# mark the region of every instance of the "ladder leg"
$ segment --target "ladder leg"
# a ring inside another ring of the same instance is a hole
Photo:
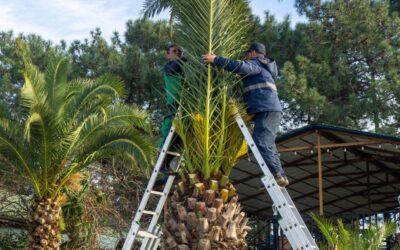
[[[140,222],[141,218],[149,199],[160,169],[165,159],[169,145],[173,137],[175,130],[174,126],[172,126],[168,135],[162,148],[154,169],[151,176],[144,194],[134,218],[124,244],[123,250],[130,250],[137,235],[140,227]]]
[[[282,218],[278,221],[289,241],[293,249],[318,249],[318,247],[307,228],[301,216],[295,206],[295,205],[284,187],[280,187],[275,180],[274,176],[271,173],[261,155],[245,123],[238,113],[237,113],[235,117],[237,123],[242,133],[264,174],[262,180],[273,202],[273,207],[274,205]]]
[[[156,250],[160,242],[161,236],[162,236],[161,227],[158,225],[156,225],[152,231],[153,234],[158,236],[158,238],[145,238],[143,241],[140,249],[149,250]]]
[[[165,203],[168,197],[168,195],[173,184],[175,177],[176,176],[169,176],[167,182],[164,187],[163,192],[164,194],[160,199],[157,205],[157,207],[155,211],[156,213],[157,214],[153,215],[152,219],[148,228],[148,231],[151,232],[156,233],[154,230],[158,222],[161,213]],[[146,248],[149,243],[150,242],[155,240],[153,239],[145,238],[140,249],[144,250],[148,249],[149,250],[154,248]]]

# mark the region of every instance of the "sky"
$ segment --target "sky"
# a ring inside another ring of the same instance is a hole
[[[40,35],[45,39],[57,43],[62,39],[68,42],[75,40],[81,40],[90,36],[90,31],[99,26],[105,38],[110,39],[114,31],[123,34],[127,20],[139,18],[141,9],[143,4],[143,0],[0,0],[0,31],[5,31],[12,30],[16,33],[32,33]],[[298,15],[294,7],[294,0],[251,0],[250,4],[254,14],[259,16],[263,19],[265,11],[268,11],[276,17],[278,21],[282,21],[285,16],[289,15],[293,23],[304,22],[305,18]],[[154,19],[162,19],[168,16],[164,13]]]

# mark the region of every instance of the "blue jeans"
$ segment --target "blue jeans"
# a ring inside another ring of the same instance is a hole
[[[254,127],[253,138],[257,147],[261,154],[264,160],[272,174],[275,175],[278,173],[284,176],[286,176],[282,167],[275,142],[276,135],[278,131],[280,122],[282,116],[281,112],[263,112],[254,114],[253,122],[254,120]]]

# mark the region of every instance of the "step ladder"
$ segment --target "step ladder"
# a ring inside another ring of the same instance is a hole
[[[263,159],[247,127],[238,112],[235,117],[237,123],[245,139],[263,172],[265,176],[261,178],[273,202],[273,210],[280,214],[279,224],[294,250],[312,250],[319,249],[302,218],[285,188],[278,185]],[[156,250],[160,242],[161,234],[161,230],[157,223],[161,212],[173,183],[175,176],[169,176],[169,177],[162,193],[153,191],[152,190],[160,168],[167,153],[176,154],[167,151],[172,139],[175,129],[172,127],[162,149],[154,170],[147,187],[123,247],[123,250],[131,250],[133,243],[136,238],[143,238],[140,250]],[[162,195],[154,212],[144,210],[151,194],[155,194]],[[140,220],[143,213],[154,215],[147,230],[140,230]]]
[[[141,240],[141,250],[157,249],[157,248],[160,243],[162,232],[160,226],[157,224],[164,205],[167,199],[175,178],[175,175],[169,175],[163,190],[162,192],[153,190],[155,184],[160,171],[160,169],[164,162],[167,155],[171,155],[179,157],[179,153],[168,151],[175,132],[175,127],[172,126],[162,148],[144,194],[134,218],[122,249],[125,250],[131,250],[135,240]],[[159,196],[159,200],[155,210],[146,210],[147,204],[151,195]],[[152,218],[147,229],[141,229],[141,219],[143,214],[151,215]],[[179,170],[179,163],[175,170],[175,171]]]
[[[261,178],[273,202],[273,209],[279,213],[280,217],[278,221],[293,249],[296,250],[319,249],[308,229],[297,209],[289,194],[285,188],[278,185],[263,159],[247,127],[239,113],[236,113],[235,118],[238,125],[246,141],[263,172],[265,176]]]

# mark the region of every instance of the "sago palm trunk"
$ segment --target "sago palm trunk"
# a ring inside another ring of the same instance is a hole
[[[238,202],[238,198],[235,189],[227,180],[225,176],[215,180],[201,182],[195,174],[191,174],[185,182],[180,182],[173,192],[173,195],[167,207],[165,222],[165,226],[163,230],[165,249],[193,250],[196,249],[206,250],[213,249],[247,249],[245,238],[248,230],[247,219]]]
[[[58,204],[55,199],[47,198],[45,197],[35,201],[31,207],[30,218],[30,226],[29,249],[40,250],[45,250],[50,249],[55,250],[60,249],[60,214],[61,210]]]

